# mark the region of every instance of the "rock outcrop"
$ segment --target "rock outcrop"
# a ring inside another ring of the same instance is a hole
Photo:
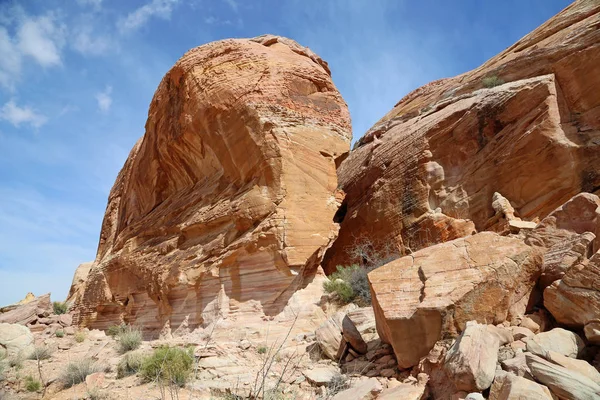
[[[82,294],[75,297],[76,322],[90,327],[105,328],[122,320],[139,324],[147,331],[158,332],[167,322],[174,331],[185,319],[191,329],[232,313],[275,314],[282,310],[292,293],[312,279],[325,250],[336,236],[339,227],[332,221],[344,195],[337,191],[336,164],[348,152],[351,136],[350,119],[346,104],[332,82],[327,64],[315,54],[291,40],[273,36],[264,36],[252,39],[225,40],[204,45],[187,52],[163,78],[151,102],[145,134],[133,148],[111,191],[101,233],[97,257],[90,269]]]
[[[338,217],[341,226],[338,239],[325,255],[324,266],[326,273],[335,270],[336,265],[347,265],[355,261],[348,250],[365,236],[377,245],[387,245],[391,241],[398,251],[406,253],[440,242],[471,234],[475,230],[496,230],[498,218],[517,216],[525,221],[540,220],[573,196],[581,192],[599,193],[600,185],[600,48],[600,32],[597,28],[600,18],[600,5],[595,1],[577,1],[521,40],[477,69],[456,77],[433,82],[410,93],[362,137],[338,170],[340,186],[347,194]],[[508,215],[498,212],[492,203],[496,192],[511,204]],[[484,77],[493,83],[497,87],[485,87]]]
[[[491,232],[483,232],[473,236],[436,245],[399,259],[369,273],[368,278],[370,283],[378,333],[383,341],[392,345],[400,367],[407,368],[416,365],[421,357],[427,355],[437,341],[446,337],[456,337],[466,326],[467,321],[474,320],[481,322],[497,324],[516,316],[524,314],[531,291],[540,273],[541,253],[535,248],[525,245],[522,240],[500,236]]]
[[[52,313],[52,305],[49,293],[38,297],[36,297],[29,293],[25,299],[15,304],[3,307],[0,311],[0,323],[14,324],[29,325],[35,323],[40,318],[46,317]]]

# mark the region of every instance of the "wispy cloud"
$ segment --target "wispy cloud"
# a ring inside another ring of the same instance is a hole
[[[103,112],[108,112],[112,104],[112,99],[111,95],[112,91],[112,86],[107,86],[103,92],[100,92],[95,95],[98,105],[100,111]]]
[[[147,23],[151,18],[156,17],[164,19],[169,19],[174,6],[176,6],[179,0],[152,0],[150,3],[146,4],[130,13],[124,18],[119,21],[118,28],[123,33],[137,30]]]
[[[10,90],[15,90],[15,84],[20,78],[24,58],[29,57],[42,67],[49,67],[61,64],[61,50],[65,43],[66,29],[52,13],[35,17],[28,16],[19,8],[12,10],[5,23],[16,25],[16,34],[12,38],[6,27],[0,26],[0,85]]]
[[[35,18],[28,18],[24,20],[19,28],[17,35],[17,44],[21,54],[26,55],[31,57],[44,67],[61,64],[61,56],[60,52],[65,40],[65,27],[59,24],[52,15],[45,15]]]
[[[12,100],[10,100],[1,107],[0,112],[0,120],[6,120],[14,126],[19,128],[21,124],[28,124],[35,128],[39,128],[47,122],[47,118],[43,115],[36,112],[28,106],[20,107]]]
[[[84,25],[76,29],[74,29],[72,47],[77,51],[85,55],[102,55],[107,53],[113,45],[109,37],[101,34],[94,33],[92,27],[89,25]]]

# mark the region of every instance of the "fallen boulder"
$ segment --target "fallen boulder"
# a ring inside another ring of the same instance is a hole
[[[500,236],[491,232],[483,232],[475,235],[436,245],[391,262],[369,273],[368,277],[371,289],[378,334],[383,341],[392,345],[400,367],[407,368],[416,365],[421,357],[427,355],[437,341],[443,337],[457,336],[466,326],[467,321],[475,320],[481,323],[497,324],[518,315],[523,315],[530,293],[540,273],[541,253],[535,248],[525,245],[521,240]]]
[[[8,357],[26,357],[34,350],[34,337],[28,328],[19,324],[14,324],[0,323],[0,348],[5,349]]]
[[[458,338],[446,355],[445,368],[448,376],[454,383],[457,389],[467,391],[481,391],[489,388],[494,379],[498,357],[499,342],[497,337],[489,332],[486,325],[480,324],[473,321],[467,323],[466,329]]]
[[[595,400],[600,398],[600,385],[585,376],[550,362],[536,355],[527,353],[526,356],[526,361],[534,378],[545,385],[556,395],[565,400]]]

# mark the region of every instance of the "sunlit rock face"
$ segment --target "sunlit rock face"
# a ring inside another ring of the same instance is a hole
[[[91,327],[105,328],[120,321],[136,323],[152,333],[168,325],[175,330],[184,320],[192,328],[230,314],[254,313],[272,315],[281,311],[294,291],[305,286],[313,278],[325,250],[337,235],[338,225],[332,221],[344,195],[337,190],[336,159],[349,151],[351,128],[347,106],[332,82],[327,64],[315,54],[291,40],[273,36],[264,36],[252,39],[225,40],[204,45],[187,52],[163,78],[150,105],[145,134],[133,148],[111,191],[101,233],[97,257],[87,276],[84,290],[73,290],[77,322]]]
[[[339,237],[324,258],[325,272],[332,272],[337,265],[359,261],[351,258],[351,249],[366,238],[375,246],[389,246],[390,241],[399,253],[409,253],[433,244],[469,235],[474,231],[493,230],[498,217],[493,205],[494,193],[499,193],[511,203],[518,217],[527,221],[541,219],[573,196],[581,192],[600,193],[600,48],[600,4],[596,1],[577,1],[515,44],[477,69],[456,77],[433,82],[410,93],[359,140],[356,147],[338,169],[339,185],[347,194],[338,219],[341,223]]]

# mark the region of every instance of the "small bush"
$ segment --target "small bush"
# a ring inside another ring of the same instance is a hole
[[[144,357],[141,353],[137,352],[132,352],[126,354],[120,361],[117,367],[117,378],[120,379],[138,373],[141,369],[144,361]]]
[[[31,354],[29,355],[28,359],[33,360],[46,360],[50,358],[52,353],[48,347],[35,347]]]
[[[492,88],[501,85],[505,83],[502,79],[495,75],[491,75],[484,78],[483,77],[482,83],[485,88]]]
[[[107,336],[117,336],[122,333],[125,332],[128,327],[129,326],[123,323],[119,325],[113,325],[108,328],[106,332]]]
[[[68,364],[60,379],[65,387],[68,388],[79,383],[84,382],[86,377],[96,372],[100,372],[102,370],[90,359],[83,359],[83,360],[72,362]]]
[[[350,387],[350,383],[347,376],[340,374],[336,374],[333,378],[327,385],[327,394],[332,397],[338,393],[349,388]]]
[[[265,354],[267,351],[267,347],[265,346],[261,346],[257,347],[257,352],[260,354]]]
[[[20,369],[23,367],[23,358],[20,356],[13,356],[15,357],[11,357],[8,361],[8,363],[11,368]]]
[[[58,315],[67,313],[68,309],[68,306],[66,302],[53,302],[53,308],[54,314],[56,314]]]
[[[144,380],[148,382],[157,381],[171,385],[183,387],[187,380],[192,369],[194,358],[191,349],[185,349],[174,347],[163,346],[155,350],[153,354],[145,359],[140,372]]]
[[[134,350],[140,347],[142,340],[142,334],[140,329],[134,327],[128,326],[123,330],[117,334],[117,338],[119,343],[119,353],[123,354],[129,351]]]
[[[77,331],[79,332],[76,332],[74,338],[75,336],[75,341],[78,343],[83,343],[81,342],[85,341],[86,337],[85,333],[81,331]]]
[[[94,387],[89,389],[88,388],[87,395],[88,400],[103,400],[108,398],[107,394],[103,392],[98,388]]]
[[[358,265],[353,265],[348,267],[337,266],[337,271],[331,274],[328,281],[325,282],[323,286],[326,292],[331,293],[335,293],[343,303],[350,303],[358,296],[354,289],[353,284],[359,286],[364,285],[359,281],[363,276],[366,281],[366,270],[363,274],[363,268]],[[370,299],[370,293],[369,295],[369,301]],[[367,284],[366,283],[368,289],[368,282]]]
[[[27,391],[32,392],[37,392],[41,389],[42,385],[40,381],[36,379],[31,376],[27,376],[25,379],[25,387]]]
[[[65,332],[62,330],[57,330],[55,333],[56,337],[61,338],[65,336]]]

